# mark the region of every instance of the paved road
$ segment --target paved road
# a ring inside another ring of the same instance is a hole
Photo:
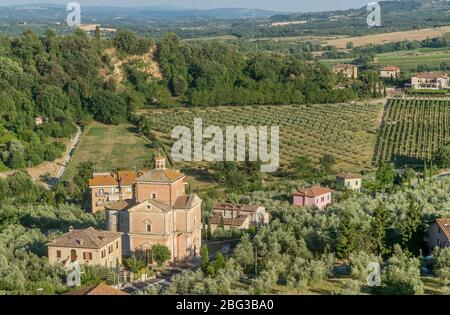
[[[73,156],[73,152],[79,142],[81,138],[82,132],[81,127],[77,125],[77,133],[73,139],[67,152],[63,162],[62,165],[58,171],[57,175],[53,178],[52,179],[49,184],[51,186],[57,185],[64,174],[64,173],[67,167]]]

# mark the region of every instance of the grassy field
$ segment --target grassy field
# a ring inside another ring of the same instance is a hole
[[[420,49],[412,51],[401,51],[381,54],[377,55],[377,59],[375,63],[381,66],[394,65],[398,66],[402,68],[402,70],[407,70],[416,69],[418,65],[438,66],[442,63],[450,63],[450,49]]]
[[[153,152],[148,146],[148,141],[137,134],[133,126],[126,124],[115,126],[104,125],[96,122],[94,122],[86,128],[67,170],[62,179],[69,179],[73,177],[78,164],[85,161],[92,161],[96,162],[96,171],[108,171],[120,168],[132,169],[141,168],[143,164],[151,159]]]
[[[157,133],[161,141],[166,147],[168,153],[174,141],[169,138],[173,126],[182,125],[192,129],[194,118],[203,118],[203,129],[210,125],[215,125],[220,127],[231,126],[280,126],[280,161],[282,166],[286,166],[300,155],[307,155],[317,162],[320,157],[326,153],[334,155],[338,163],[336,168],[354,171],[359,171],[363,169],[371,169],[371,162],[376,141],[376,136],[382,112],[382,105],[330,104],[326,105],[270,106],[226,107],[183,110],[161,110],[143,113],[152,118],[157,129]]]
[[[381,130],[380,130],[375,157],[376,161],[386,160],[391,161],[395,161],[399,164],[412,164],[423,165],[423,159],[430,160],[434,152],[442,145],[450,139],[449,127],[450,115],[450,100],[431,99],[413,100],[396,99],[392,99],[387,102]]]
[[[337,49],[345,49],[348,42],[352,42],[354,47],[358,47],[365,46],[371,44],[382,44],[386,43],[403,41],[408,40],[412,41],[413,40],[424,40],[428,38],[434,38],[439,37],[450,31],[450,26],[442,26],[444,27],[431,28],[416,30],[399,32],[385,33],[356,37],[352,37],[340,39],[336,39],[325,41],[323,45],[327,45],[336,46]]]

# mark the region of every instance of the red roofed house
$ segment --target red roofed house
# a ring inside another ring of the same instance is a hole
[[[142,175],[142,173],[131,171],[119,171],[111,173],[109,172],[101,173],[94,173],[93,178],[89,180],[89,185],[91,192],[91,211],[94,213],[101,210],[104,210],[106,206],[121,200],[131,199],[134,197],[133,190],[133,184],[138,176]]]
[[[223,223],[225,229],[247,229],[251,226],[258,226],[269,223],[269,216],[264,207],[256,205],[246,205],[226,203],[218,203],[213,206],[213,216],[211,219],[211,229],[212,231],[218,227]]]
[[[411,86],[415,89],[432,89],[439,90],[446,89],[450,88],[450,78],[446,72],[422,72],[424,73],[419,73],[413,76],[411,80]]]
[[[316,207],[320,209],[324,208],[332,202],[331,193],[332,195],[332,190],[325,187],[314,186],[314,187],[303,189],[293,193],[293,205],[300,207]]]
[[[430,250],[433,250],[436,246],[441,248],[446,247],[450,247],[450,218],[441,218],[436,220],[430,224],[428,235],[428,245]]]
[[[386,66],[380,70],[380,77],[385,78],[392,78],[390,79],[398,78],[400,77],[400,73],[401,71],[399,67],[395,66]]]
[[[361,189],[362,183],[362,178],[360,175],[356,175],[352,173],[346,172],[344,173],[340,173],[336,175],[336,183],[342,188],[350,189],[351,190],[358,191],[358,193]]]

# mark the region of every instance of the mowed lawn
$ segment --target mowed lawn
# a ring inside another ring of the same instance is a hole
[[[73,177],[79,164],[86,161],[92,161],[96,162],[96,171],[108,171],[120,168],[125,169],[130,169],[141,168],[143,164],[151,159],[153,152],[149,147],[146,139],[137,134],[135,129],[132,125],[126,124],[115,126],[102,124],[94,121],[83,133],[81,140],[65,173],[62,179],[69,179]]]

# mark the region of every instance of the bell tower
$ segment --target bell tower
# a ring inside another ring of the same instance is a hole
[[[155,158],[155,168],[158,170],[162,170],[166,169],[165,162],[166,162],[164,157],[160,155],[156,157]]]

